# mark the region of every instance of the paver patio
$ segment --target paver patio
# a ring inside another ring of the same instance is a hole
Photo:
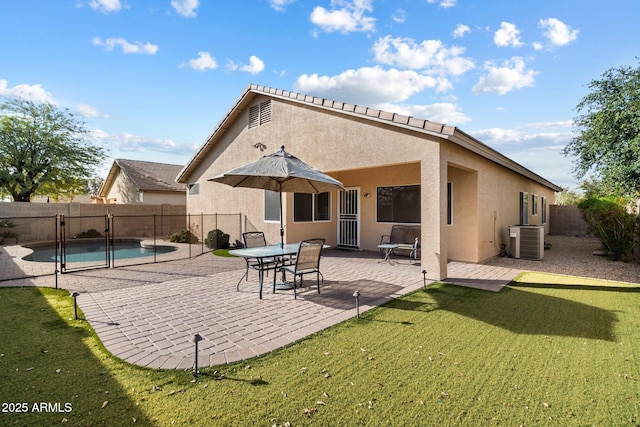
[[[206,254],[193,259],[107,269],[82,271],[58,276],[58,287],[79,292],[78,303],[86,318],[109,351],[128,362],[153,368],[190,369],[194,363],[194,344],[190,341],[196,332],[205,339],[199,343],[198,364],[203,367],[233,362],[263,354],[296,341],[356,315],[354,292],[360,291],[360,312],[365,311],[420,288],[425,284],[419,265],[404,259],[393,265],[379,262],[379,257],[374,253],[331,250],[325,252],[321,265],[324,281],[319,295],[312,279],[294,300],[292,291],[272,291],[266,287],[262,301],[258,297],[257,274],[251,270],[249,281],[242,281],[239,293],[235,287],[244,270],[244,260],[236,258],[224,258]],[[497,292],[521,271],[516,269],[450,262],[448,282]],[[54,275],[1,281],[0,286],[55,286]],[[427,273],[426,285],[433,281]],[[265,285],[270,284],[271,276],[266,278]]]

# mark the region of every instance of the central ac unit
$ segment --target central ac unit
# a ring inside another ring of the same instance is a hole
[[[541,260],[544,256],[544,226],[526,226],[518,225],[509,227],[509,252],[512,257],[531,260]]]

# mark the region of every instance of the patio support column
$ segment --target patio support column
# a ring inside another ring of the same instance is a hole
[[[433,150],[433,153],[426,153],[421,161],[421,268],[427,271],[426,277],[433,279],[445,279],[447,275],[447,258],[446,235],[447,231],[445,222],[446,214],[446,184],[447,178],[446,163],[440,159],[440,144],[431,144],[429,151]]]

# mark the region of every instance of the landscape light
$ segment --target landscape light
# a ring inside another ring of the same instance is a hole
[[[75,320],[78,320],[77,307],[77,297],[79,296],[79,292],[75,291],[74,291],[71,296],[74,298],[74,308]]]
[[[359,318],[359,299],[360,295],[359,291],[356,290],[353,295],[355,298],[356,302],[356,306],[357,318]]]
[[[199,372],[198,371],[198,342],[202,341],[204,339],[201,335],[196,333],[192,338],[191,340],[195,345],[195,353],[194,368],[193,373],[195,377]]]

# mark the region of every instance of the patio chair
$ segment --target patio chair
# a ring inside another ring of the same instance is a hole
[[[324,281],[322,274],[319,269],[322,248],[325,242],[325,238],[316,238],[301,241],[294,264],[281,266],[279,270],[283,272],[291,272],[294,276],[293,280],[294,298],[297,299],[297,284],[296,277],[300,275],[300,287],[302,287],[304,275],[315,273],[318,293],[320,293],[320,276]],[[275,291],[275,277],[274,279],[274,293]]]
[[[272,258],[266,258],[261,260],[254,258],[245,258],[246,264],[246,270],[244,274],[240,279],[237,285],[237,289],[239,292],[239,287],[242,280],[244,277],[248,282],[248,273],[250,268],[258,271],[259,276],[270,269],[275,269],[278,261]],[[267,246],[267,243],[263,232],[257,231],[255,232],[248,232],[242,233],[243,240],[245,248],[249,248]]]

